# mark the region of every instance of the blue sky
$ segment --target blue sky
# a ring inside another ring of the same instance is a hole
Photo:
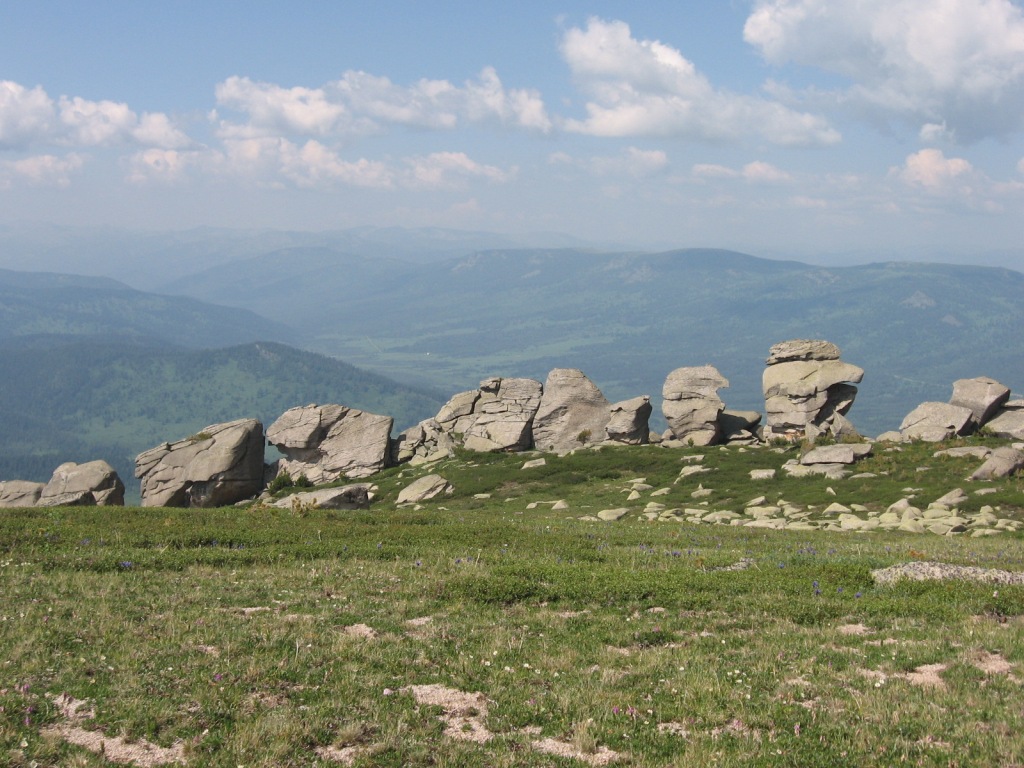
[[[717,246],[764,255],[985,259],[990,251],[1024,251],[1024,7],[1010,0],[724,0],[717,2],[374,2],[52,2],[6,3],[0,28],[0,224],[32,222],[180,230],[201,225],[323,230],[365,225],[435,226],[514,233],[555,231],[595,241],[654,247]]]

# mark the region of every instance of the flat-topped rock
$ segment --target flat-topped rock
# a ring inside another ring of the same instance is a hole
[[[970,480],[988,480],[1008,477],[1016,473],[1024,467],[1024,452],[1008,446],[1004,446],[995,449],[978,470],[969,477]]]
[[[987,429],[996,436],[1010,438],[1019,440],[1024,439],[1024,400],[1009,401],[986,425]]]
[[[868,443],[851,443],[814,447],[800,458],[800,463],[805,466],[823,464],[838,464],[849,465],[872,454],[872,445]]]
[[[400,491],[396,503],[401,504],[418,502],[431,499],[442,494],[452,493],[452,486],[445,478],[436,474],[429,474],[414,481]]]
[[[973,422],[973,412],[965,407],[938,402],[924,402],[905,417],[900,426],[900,431],[905,439],[915,439],[927,442],[940,442],[955,436],[964,435],[971,431]]]
[[[45,485],[44,483],[18,480],[11,480],[7,481],[0,481],[0,508],[31,507],[35,506]]]
[[[834,344],[824,340],[814,340],[798,339],[777,343],[770,348],[769,355],[766,361],[767,366],[783,362],[817,360],[817,361],[836,360],[840,359],[840,349]]]
[[[273,502],[269,505],[276,508],[291,509],[294,505],[334,510],[346,510],[369,509],[372,496],[371,491],[372,485],[368,483],[363,483],[296,493],[284,497]]]
[[[977,377],[969,379],[961,379],[954,382],[950,404],[971,410],[974,422],[977,427],[985,425],[1010,398],[1010,389],[993,379],[986,377]]]

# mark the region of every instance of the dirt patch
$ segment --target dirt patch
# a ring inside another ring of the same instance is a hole
[[[988,674],[1009,674],[1013,669],[1013,665],[999,653],[992,653],[982,650],[977,653],[973,658],[971,662],[976,668]]]
[[[761,741],[761,735],[760,731],[745,724],[742,720],[735,718],[725,725],[715,728],[710,731],[712,738],[717,739],[724,735],[745,738],[750,738],[756,741]]]
[[[838,626],[836,629],[839,634],[847,636],[859,636],[869,634],[873,631],[862,623],[858,623],[856,624],[849,624]]]
[[[66,693],[51,698],[66,722],[44,727],[41,732],[45,736],[56,737],[100,755],[110,762],[134,765],[143,768],[154,766],[185,763],[184,742],[178,742],[168,749],[143,740],[130,743],[119,737],[109,738],[99,731],[84,729],[81,724],[95,716],[93,710],[88,708],[88,702],[74,699]]]
[[[940,663],[934,664],[921,665],[911,672],[893,676],[905,679],[914,685],[925,687],[931,687],[944,689],[946,685],[940,674],[948,669],[948,665]]]
[[[208,655],[215,658],[219,658],[221,654],[220,650],[217,647],[208,645],[198,645],[193,648],[198,652]]]
[[[341,632],[347,636],[365,639],[374,639],[378,637],[377,631],[365,624],[360,623],[347,626],[341,628]]]
[[[317,747],[314,751],[321,759],[347,766],[353,764],[364,748],[353,746],[339,748],[331,746]]]
[[[416,685],[408,687],[419,704],[440,707],[443,711],[440,718],[445,725],[445,735],[458,740],[486,743],[495,735],[489,731],[484,723],[488,713],[488,701],[482,693],[467,693],[438,684],[431,685]]]
[[[658,729],[659,733],[669,734],[683,738],[687,738],[689,735],[689,730],[681,723],[673,722],[658,723]]]
[[[603,746],[598,746],[595,751],[590,753],[582,751],[570,743],[549,738],[531,742],[531,746],[539,751],[560,757],[576,759],[593,766],[601,766],[608,765],[620,759],[622,755]]]
[[[590,612],[586,610],[576,611],[567,610],[567,611],[556,612],[556,616],[563,619],[572,619]]]
[[[257,613],[269,611],[272,609],[268,606],[256,606],[254,607],[245,607],[234,609],[242,615],[247,617]]]
[[[430,623],[433,621],[433,617],[429,616],[424,616],[407,620],[405,624],[411,627],[421,627]]]

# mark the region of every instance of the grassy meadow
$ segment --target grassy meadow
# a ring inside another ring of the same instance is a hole
[[[959,486],[968,491],[964,515],[990,505],[1003,518],[1024,519],[1024,479],[993,481],[984,497],[965,478],[979,461],[932,456],[941,446],[913,444],[863,460],[857,467],[877,478],[749,480],[749,470],[779,466],[799,450],[622,448],[582,451],[522,470],[528,455],[462,455],[432,468],[390,469],[372,479],[379,486],[371,511],[253,507],[209,510],[84,508],[0,510],[0,764],[15,766],[191,765],[196,766],[651,766],[1024,765],[1024,587],[956,581],[922,581],[876,587],[871,570],[917,559],[1024,572],[1022,534],[1010,531],[982,538],[889,532],[789,531],[645,519],[649,495],[626,501],[641,478],[668,505],[739,511],[758,495],[802,505],[859,504],[874,515],[904,496],[925,503]],[[426,472],[439,472],[455,486],[453,494],[404,508],[395,507],[398,490]],[[630,511],[615,523],[579,519],[616,506]],[[680,479],[678,472],[702,454],[709,472]]]

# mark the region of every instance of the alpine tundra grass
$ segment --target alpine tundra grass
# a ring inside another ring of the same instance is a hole
[[[4,765],[403,766],[1020,765],[1024,747],[1024,586],[951,580],[875,584],[871,570],[921,560],[1024,572],[1021,535],[1009,529],[985,538],[885,532],[790,531],[648,520],[626,494],[641,478],[669,504],[740,510],[754,496],[823,508],[833,500],[877,510],[910,495],[923,503],[959,486],[968,491],[964,515],[990,504],[1005,519],[1024,519],[1024,487],[1018,478],[983,484],[993,492],[979,497],[964,479],[979,461],[933,457],[939,446],[907,445],[858,464],[876,478],[749,480],[750,469],[777,467],[800,451],[637,448],[586,450],[523,470],[524,455],[463,455],[434,467],[391,469],[375,477],[378,495],[370,511],[250,508],[199,510],[86,508],[5,510],[0,514],[0,760]],[[402,509],[394,505],[398,490],[426,472],[440,472],[455,486],[454,494]],[[579,519],[606,508],[626,506],[630,513],[614,523]],[[676,482],[680,469],[702,453],[709,472]]]

